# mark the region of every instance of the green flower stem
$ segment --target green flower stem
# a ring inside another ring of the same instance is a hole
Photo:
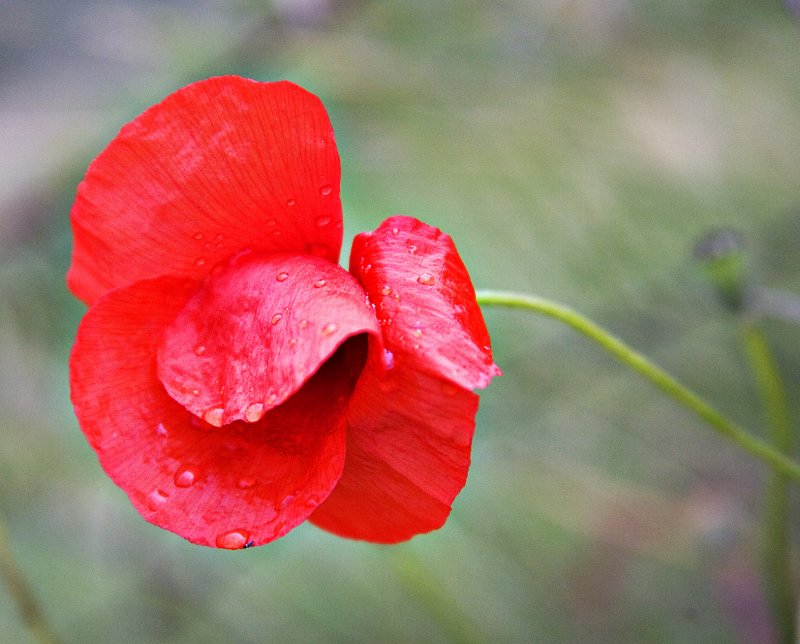
[[[4,580],[10,596],[16,605],[21,617],[34,639],[41,644],[57,644],[58,640],[48,625],[33,593],[21,569],[17,563],[11,547],[9,535],[1,514],[0,517],[0,578]]]
[[[559,320],[597,343],[622,362],[648,379],[664,392],[688,409],[692,411],[720,434],[750,454],[766,462],[775,470],[800,483],[800,464],[766,442],[755,437],[730,420],[700,397],[642,355],[608,332],[577,312],[565,306],[543,298],[503,291],[482,290],[477,292],[478,303],[485,306],[496,306],[533,311]]]
[[[791,570],[790,521],[789,513],[790,481],[783,473],[772,471],[765,494],[764,518],[765,536],[764,570],[768,599],[776,621],[781,642],[794,642],[795,623],[793,614],[795,602]],[[747,322],[743,330],[743,342],[763,404],[773,445],[784,454],[791,454],[793,446],[791,422],[786,396],[777,365],[761,328],[756,322]]]

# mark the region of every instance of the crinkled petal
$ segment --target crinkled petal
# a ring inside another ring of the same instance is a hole
[[[450,237],[439,230],[412,218],[398,216],[387,219],[373,233],[362,233],[354,239],[349,268],[366,290],[376,309],[386,347],[411,366],[448,379],[466,388],[483,388],[500,372],[493,362],[489,337],[469,275]]]
[[[348,411],[347,455],[344,471],[338,484],[326,501],[311,515],[310,520],[320,527],[344,537],[387,543],[398,542],[441,527],[447,518],[454,498],[464,486],[470,462],[470,451],[478,400],[477,395],[445,378],[419,370],[401,356],[391,357],[373,341],[370,359],[358,384]]]
[[[90,304],[106,291],[146,278],[170,275],[199,279],[220,261],[245,248],[269,252],[308,252],[338,262],[342,236],[341,206],[339,197],[340,167],[332,129],[322,103],[313,95],[289,82],[265,83],[229,76],[200,81],[175,92],[125,126],[89,168],[79,189],[71,214],[74,237],[73,259],[67,279],[73,294]]]
[[[244,254],[214,272],[167,328],[158,352],[158,375],[170,395],[190,411],[214,425],[220,426],[238,420],[257,421],[265,411],[279,405],[302,386],[347,338],[366,332],[378,332],[378,322],[362,288],[352,276],[339,266],[321,258],[298,255],[264,255]]]
[[[339,479],[345,455],[345,408],[364,360],[366,339],[359,337],[346,342],[294,396],[253,424],[239,422],[217,429],[194,416],[168,396],[156,374],[156,346],[163,331],[181,310],[191,294],[180,280],[164,278],[139,282],[111,292],[96,302],[81,323],[70,360],[72,398],[79,422],[109,476],[126,492],[139,512],[149,521],[199,544],[228,548],[262,544],[279,537],[304,520],[329,493]]]

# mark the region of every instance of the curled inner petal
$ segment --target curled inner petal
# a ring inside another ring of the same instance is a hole
[[[146,519],[193,542],[227,549],[263,544],[283,535],[301,522],[327,497],[341,475],[345,453],[345,414],[355,382],[362,370],[366,351],[364,335],[347,340],[294,395],[253,424],[234,422],[218,430],[196,417],[168,396],[155,374],[155,349],[162,332],[184,305],[188,295],[180,279],[164,278],[140,282],[114,291],[99,299],[81,322],[70,362],[72,398],[80,425],[108,474],[129,496],[134,505]]]
[[[215,271],[185,306],[165,332],[158,353],[158,376],[172,398],[211,425],[219,427],[237,420],[255,422],[294,393],[346,339],[358,334],[377,331],[377,321],[362,289],[352,276],[338,266],[322,258],[305,255],[260,255],[252,253],[242,255]]]

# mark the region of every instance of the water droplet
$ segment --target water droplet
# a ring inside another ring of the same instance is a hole
[[[196,475],[191,469],[184,467],[177,470],[174,476],[174,482],[176,486],[184,488],[189,487],[195,482]]]
[[[225,549],[240,549],[250,542],[250,532],[241,529],[237,529],[217,535],[215,543],[217,547]]]
[[[205,258],[198,258],[195,262],[196,266],[201,267],[199,266],[203,266],[206,262]]]
[[[381,290],[382,295],[387,296],[391,294],[392,290],[391,286],[385,285],[384,285]]]
[[[320,188],[320,194],[323,196],[329,196],[333,191],[333,187],[329,185],[325,185]]]
[[[391,231],[393,235],[398,235],[399,233],[399,228],[395,227]]]
[[[288,340],[288,345],[291,349],[292,348],[296,347],[297,343],[297,340],[294,338],[292,338]]]
[[[340,326],[336,323],[331,323],[333,322],[327,324],[321,329],[320,333],[324,336],[329,336],[335,332]]]
[[[246,408],[245,413],[245,419],[249,422],[253,423],[256,422],[262,418],[264,414],[264,405],[261,403],[252,403]]]
[[[306,329],[309,325],[309,321],[306,319],[301,319],[298,325],[300,329]]]
[[[423,273],[417,278],[417,282],[423,285],[430,286],[435,284],[435,278],[431,274],[427,273]]]
[[[315,495],[310,495],[308,498],[307,502],[307,506],[310,507],[315,507],[320,503],[319,499],[320,498]]]
[[[165,439],[168,435],[168,431],[166,427],[165,427],[163,423],[158,423],[155,430],[157,435]]]
[[[416,338],[417,338],[421,337],[423,333],[422,329],[418,328],[417,328],[412,331],[412,335]]]
[[[281,320],[283,316],[279,313],[276,313],[271,319],[271,324],[273,325],[277,325]]]
[[[251,477],[242,477],[237,483],[237,487],[240,489],[249,489],[253,488],[256,484],[256,479]]]
[[[266,400],[266,404],[269,408],[275,405],[278,399],[278,396],[274,393],[270,393],[272,394],[269,394]]]
[[[202,240],[204,236],[203,234],[204,233],[198,232],[193,235],[193,236],[195,240]]]
[[[289,199],[286,203],[287,206],[292,207],[296,205],[296,200],[292,199]]]
[[[168,501],[169,495],[168,493],[160,489],[156,489],[151,492],[147,497],[147,501],[150,508],[154,510],[158,508]]]
[[[288,272],[283,271],[279,272],[276,276],[276,280],[280,282],[283,282],[287,280],[289,276]]]
[[[204,420],[208,423],[216,427],[222,427],[223,423],[223,419],[224,411],[222,408],[212,408],[206,412],[204,416]]]
[[[412,244],[410,245],[409,246],[409,251],[411,255],[415,254],[417,250],[417,246]]]
[[[200,394],[200,390],[195,388],[191,392],[193,396],[199,396]]]
[[[383,364],[385,369],[390,370],[394,367],[395,361],[394,355],[389,349],[384,349],[383,356]]]
[[[362,270],[365,273],[369,272],[372,268],[372,264],[368,263],[369,264],[364,265]]]
[[[314,283],[314,287],[316,288],[320,288],[326,285],[326,280],[324,279],[320,279]]]
[[[203,345],[199,345],[195,347],[194,352],[197,356],[199,356],[203,355],[206,351],[206,347]]]
[[[321,216],[316,219],[316,222],[317,226],[322,227],[326,226],[331,222],[331,218],[328,216]]]

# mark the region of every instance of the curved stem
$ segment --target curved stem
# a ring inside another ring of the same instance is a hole
[[[3,521],[2,515],[0,515],[0,577],[4,580],[10,595],[16,606],[23,621],[36,641],[42,644],[57,644],[58,640],[49,626],[26,579],[13,554],[8,532]]]
[[[794,595],[791,571],[790,523],[789,510],[789,480],[783,473],[771,472],[765,495],[765,536],[764,571],[768,597],[776,622],[781,642],[794,642]],[[761,328],[754,321],[745,325],[743,331],[743,341],[763,404],[772,442],[775,447],[785,454],[791,454],[793,445],[790,417],[785,393],[777,365]]]
[[[521,309],[537,312],[561,321],[597,343],[622,362],[648,379],[660,389],[703,420],[720,434],[752,455],[768,463],[775,470],[800,483],[800,464],[774,448],[771,444],[755,437],[725,416],[696,394],[648,359],[590,320],[568,307],[543,298],[502,291],[482,290],[476,293],[479,304]]]

